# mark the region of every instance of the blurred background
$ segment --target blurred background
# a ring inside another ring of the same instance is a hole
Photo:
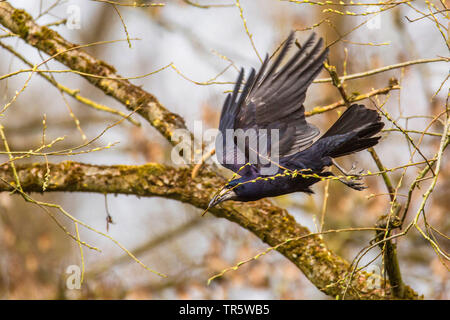
[[[402,62],[448,55],[448,48],[434,20],[422,15],[429,12],[424,0],[392,6],[376,15],[367,13],[387,6],[357,6],[311,5],[300,1],[250,0],[232,1],[193,1],[167,0],[162,7],[137,7],[117,6],[121,17],[110,3],[92,1],[9,0],[14,7],[26,9],[40,25],[48,24],[70,42],[80,44],[130,38],[131,47],[124,41],[87,47],[86,51],[114,66],[122,77],[133,77],[152,72],[172,63],[177,68],[169,67],[150,76],[130,81],[156,96],[165,107],[185,118],[188,129],[193,129],[195,120],[202,120],[204,129],[217,127],[225,92],[231,89],[240,68],[260,67],[259,55],[272,54],[292,30],[298,30],[296,37],[301,43],[314,30],[330,44],[330,64],[335,65],[339,75],[358,73]],[[329,299],[316,289],[294,265],[277,252],[272,252],[233,271],[207,285],[207,279],[224,269],[263,251],[268,247],[251,233],[228,221],[207,215],[202,219],[201,211],[188,205],[161,198],[138,198],[134,196],[66,193],[34,194],[35,199],[59,204],[74,216],[117,240],[151,268],[169,275],[167,279],[160,278],[140,266],[109,240],[82,227],[79,234],[83,240],[100,248],[102,253],[84,248],[85,276],[80,290],[66,287],[67,267],[81,264],[79,247],[38,206],[25,202],[20,196],[0,193],[0,298],[5,299],[297,299]],[[97,136],[120,116],[92,109],[61,92],[36,73],[26,88],[0,120],[12,150],[31,150],[41,145],[44,114],[46,119],[48,141],[65,136],[56,149],[71,148]],[[390,78],[396,78],[402,88],[380,96],[377,100],[403,128],[420,131],[425,129],[433,117],[445,110],[445,100],[448,94],[448,63],[438,62],[411,66],[345,82],[347,94],[365,93],[388,86]],[[141,164],[152,162],[171,164],[171,145],[144,120],[139,126],[125,120],[100,137],[90,148],[117,142],[112,148],[70,157],[48,156],[50,162],[71,160],[97,164]],[[365,178],[368,188],[360,193],[334,181],[330,181],[324,228],[372,227],[391,208],[381,176]],[[397,241],[399,258],[404,281],[428,299],[449,299],[449,264],[440,260],[430,245],[415,229]],[[274,199],[279,206],[287,208],[300,224],[317,232],[324,198],[325,182],[314,185],[315,195],[295,194]],[[428,222],[445,234],[449,233],[450,153],[444,152],[440,178],[426,209]],[[386,131],[376,149],[386,167],[393,168],[407,164],[413,149],[400,132]],[[375,236],[371,231],[324,235],[330,249],[350,261]],[[124,107],[76,74],[52,74],[57,81],[94,101],[128,114]],[[338,91],[330,82],[310,86],[305,105],[307,110],[333,103],[341,99]],[[22,87],[30,74],[22,73],[0,81],[0,99],[3,107]],[[11,46],[34,64],[49,57],[15,37],[1,37],[0,42]],[[0,47],[0,75],[30,67]],[[365,151],[339,161],[347,169],[356,161],[360,167],[373,172],[378,170],[369,153]],[[420,145],[421,151],[430,158],[436,153],[440,142],[440,135],[425,135]],[[339,115],[341,108],[307,119],[325,131]],[[408,168],[398,194],[405,194],[422,166]],[[426,180],[414,194],[407,222],[412,218],[430,181]],[[373,259],[380,253],[376,247],[363,258],[361,266]],[[368,268],[375,272],[383,269],[381,259],[377,258]],[[429,128],[429,132],[442,133],[443,125],[438,120]],[[450,243],[445,237],[437,236],[441,247],[448,252]],[[389,174],[396,185],[403,170],[396,170]],[[47,65],[52,70],[67,68],[51,60]],[[440,1],[435,1],[433,12],[443,9]],[[107,228],[106,217],[109,212],[114,223]],[[448,28],[442,12],[435,15]],[[42,162],[42,158],[31,158],[21,162]],[[61,217],[69,230],[73,231],[73,224]],[[326,9],[352,12],[357,14],[340,14]],[[411,137],[417,142],[421,134],[411,133]],[[324,70],[318,78],[328,78],[329,74]],[[413,161],[422,161],[421,156],[415,154]],[[363,100],[364,105],[374,107],[370,101]],[[388,130],[394,126],[386,121]]]

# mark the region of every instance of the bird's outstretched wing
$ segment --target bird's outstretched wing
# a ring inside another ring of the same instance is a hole
[[[248,161],[250,153],[255,150],[249,150],[250,141],[256,136],[248,135],[245,145],[230,142],[225,131],[241,129],[246,132],[252,129],[258,139],[272,129],[279,129],[278,152],[279,159],[300,151],[311,145],[314,139],[319,133],[318,128],[306,122],[303,105],[308,87],[322,69],[324,61],[328,53],[328,49],[322,50],[323,39],[315,40],[315,33],[311,35],[305,43],[288,61],[284,66],[280,66],[294,40],[294,33],[292,32],[285,42],[278,56],[273,63],[269,64],[269,59],[267,55],[258,73],[252,69],[240,94],[239,93],[244,76],[244,72],[242,68],[232,93],[227,96],[222,110],[219,128],[221,137],[216,140],[216,148],[222,151],[217,153],[218,159],[224,166],[236,172]],[[260,163],[253,163],[254,169],[259,167]],[[238,174],[243,175],[249,169],[245,169]],[[267,149],[270,158],[270,141]]]

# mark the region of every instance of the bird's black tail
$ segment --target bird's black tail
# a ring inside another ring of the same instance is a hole
[[[343,156],[372,147],[377,144],[380,137],[374,137],[384,126],[380,116],[376,110],[367,109],[364,105],[352,104],[332,126],[318,141],[328,140],[326,155],[335,158]]]

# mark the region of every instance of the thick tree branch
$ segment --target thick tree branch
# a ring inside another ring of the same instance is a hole
[[[101,76],[107,78],[103,78],[84,76],[87,80],[101,90],[106,94],[111,96],[123,104],[130,110],[134,110],[153,125],[160,133],[170,141],[173,131],[178,128],[185,129],[185,124],[183,119],[178,115],[170,112],[158,101],[156,97],[139,87],[132,84],[127,80],[121,78],[112,66],[100,60],[93,57],[81,49],[75,49],[76,45],[67,41],[56,32],[47,27],[36,24],[30,15],[23,10],[14,8],[7,2],[0,2],[0,24],[9,29],[13,33],[18,35],[29,44],[51,56],[71,69],[81,72]]]
[[[86,192],[124,194],[149,197],[155,196],[174,199],[205,209],[213,193],[223,184],[224,180],[211,171],[205,170],[202,175],[192,179],[191,169],[170,167],[157,164],[148,164],[140,166],[102,166],[85,164],[74,162],[64,162],[57,164],[49,164],[50,178],[45,191]],[[278,251],[295,264],[319,290],[333,297],[342,297],[350,267],[348,262],[327,249],[323,240],[316,234],[289,243],[278,248]],[[296,223],[295,219],[285,210],[274,206],[268,199],[249,203],[232,202],[210,209],[211,213],[218,217],[225,218],[236,223],[250,231],[270,246],[274,246],[286,240],[310,234],[308,229]],[[355,299],[387,299],[392,298],[388,284],[383,288],[370,289],[370,275],[364,272],[356,272],[345,297]],[[44,164],[35,164],[15,165],[24,192],[42,192],[42,186],[48,165]],[[4,181],[13,182],[14,178],[10,165],[0,166],[0,178]],[[418,294],[407,286],[405,298],[416,299]],[[11,191],[13,187],[1,182],[0,191]]]

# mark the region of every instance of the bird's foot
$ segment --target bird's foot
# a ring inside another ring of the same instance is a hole
[[[359,191],[363,190],[367,188],[362,181],[359,181],[363,178],[360,176],[359,177],[353,178],[339,178],[339,181],[351,188]]]
[[[334,166],[345,176],[341,178],[339,178],[339,182],[340,181],[346,185],[351,188],[359,191],[363,190],[367,188],[361,181],[362,180],[362,176],[361,174],[363,173],[364,169],[357,169],[356,167],[356,163],[353,163],[351,168],[348,172],[341,167],[335,162],[333,161]]]
[[[343,175],[354,177],[358,180],[362,179],[362,177],[361,175],[364,171],[364,169],[357,169],[355,161],[352,165],[351,169],[347,172],[342,172],[345,174]]]
[[[357,170],[356,165],[355,161],[352,165],[351,169],[348,171],[339,166],[333,159],[333,165],[346,177],[352,177],[354,180],[358,180],[362,179],[361,173],[362,174],[364,170],[365,169],[358,169]]]

